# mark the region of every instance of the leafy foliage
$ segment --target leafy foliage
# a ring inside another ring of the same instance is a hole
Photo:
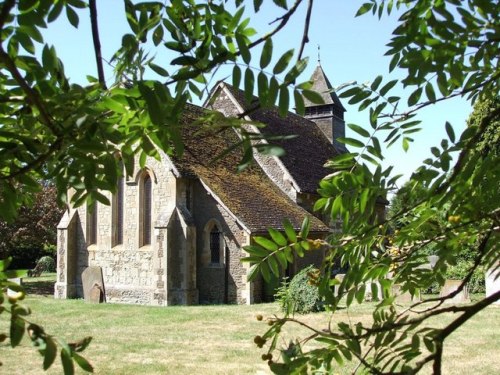
[[[37,262],[36,268],[38,268],[43,272],[55,272],[56,270],[56,265],[54,259],[50,256],[42,256]]]
[[[63,209],[57,205],[56,194],[57,196],[55,185],[44,182],[40,191],[36,193],[29,199],[33,200],[19,208],[19,215],[13,222],[9,223],[4,220],[0,219],[0,258],[12,257],[11,267],[16,268],[33,268],[40,257],[56,254],[53,251],[56,244],[56,235],[57,225],[63,213]]]
[[[350,147],[351,152],[333,158],[326,165],[334,171],[321,181],[318,192],[321,196],[313,208],[343,222],[343,233],[330,235],[322,245],[328,252],[316,283],[326,309],[334,315],[344,301],[348,308],[354,303],[363,303],[368,292],[379,301],[373,310],[373,322],[350,321],[317,328],[288,317],[278,318],[262,337],[269,353],[278,352],[280,358],[270,362],[271,369],[277,374],[332,373],[346,361],[357,360],[361,369],[378,374],[416,373],[430,362],[435,374],[441,373],[443,347],[448,336],[471,317],[500,298],[500,291],[468,305],[446,306],[446,302],[457,294],[469,283],[475,288],[478,275],[486,269],[499,269],[498,237],[500,226],[498,190],[500,171],[499,156],[484,144],[498,135],[498,92],[499,4],[493,1],[371,1],[361,5],[358,15],[371,12],[379,17],[397,7],[402,14],[389,44],[390,70],[402,69],[406,76],[401,82],[380,75],[367,84],[354,83],[342,86],[338,96],[368,112],[367,125],[350,124],[357,137],[339,140]],[[413,174],[386,219],[376,215],[380,198],[397,189],[398,176],[393,176],[391,167],[383,168],[383,145],[390,147],[399,142],[404,151],[410,150],[413,135],[424,125],[417,117],[419,109],[460,95],[486,105],[476,108],[476,114],[463,134],[457,134],[448,122],[443,125],[448,137],[431,148],[431,154]],[[397,297],[403,291],[416,297],[436,284],[443,285],[447,276],[458,275],[462,281],[458,290],[442,297],[416,298],[407,306],[401,306]],[[284,346],[278,345],[282,325],[299,323],[310,330],[305,338]],[[313,249],[303,236],[292,242],[293,236],[287,236],[287,244],[265,244],[275,258],[287,248],[300,247],[306,252]],[[444,326],[434,326],[430,319],[450,311],[456,312],[456,317]],[[350,265],[342,281],[330,276],[338,258],[342,266]],[[400,83],[409,91],[407,100],[391,94],[392,89]],[[263,277],[267,278],[263,264],[270,258],[256,254],[254,269],[260,269]],[[439,257],[434,269],[424,266],[431,251]],[[305,344],[312,340],[316,342],[312,349]]]
[[[25,292],[22,286],[11,280],[17,278],[24,276],[24,272],[8,270],[11,259],[0,261],[0,315],[10,315],[10,329],[8,333],[0,333],[0,343],[9,339],[11,348],[18,346],[25,335],[29,337],[33,345],[43,357],[43,369],[46,370],[53,364],[60,349],[60,356],[63,366],[65,374],[74,374],[74,362],[86,372],[93,372],[93,366],[80,354],[88,346],[91,341],[91,337],[87,337],[75,343],[68,343],[47,333],[41,326],[28,320],[31,310],[28,306],[23,305],[22,302],[25,297]]]
[[[102,190],[114,191],[124,163],[127,175],[132,175],[135,156],[144,165],[147,156],[159,159],[159,150],[171,154],[182,155],[183,147],[180,137],[181,116],[186,103],[193,97],[202,97],[208,90],[208,81],[221,65],[233,66],[233,85],[243,88],[249,102],[256,86],[259,98],[258,106],[269,107],[279,101],[280,113],[286,114],[290,104],[290,85],[298,107],[304,108],[302,96],[316,97],[310,90],[311,82],[294,83],[307,65],[307,59],[290,50],[280,56],[274,55],[272,38],[288,21],[302,1],[298,1],[289,8],[286,0],[274,2],[286,11],[275,29],[259,37],[250,24],[241,1],[235,1],[236,7],[226,7],[223,1],[196,2],[175,0],[170,3],[124,0],[126,18],[131,31],[122,37],[122,45],[112,58],[115,70],[114,83],[108,88],[102,72],[102,59],[97,60],[99,78],[88,76],[89,85],[83,86],[69,82],[55,48],[44,41],[43,30],[65,13],[71,25],[77,29],[82,12],[90,8],[96,56],[100,56],[100,50],[95,1],[63,0],[55,2],[50,0],[22,1],[8,0],[1,2],[0,27],[2,34],[0,88],[1,126],[0,135],[0,218],[10,222],[33,193],[40,190],[40,179],[55,181],[59,200],[65,202],[68,188],[75,190],[70,202],[75,206],[96,201],[109,203]],[[242,143],[237,145],[245,148],[243,164],[248,164],[259,135],[241,131]],[[227,127],[227,121],[207,111],[200,123]],[[146,51],[151,48],[173,57],[167,68],[157,55],[150,57]],[[262,44],[258,68],[252,65],[252,49]],[[231,123],[237,130],[244,121],[240,119]],[[257,12],[261,2],[256,1],[253,6]],[[146,75],[160,79],[145,79]],[[259,151],[266,151],[262,144]]]
[[[275,296],[280,305],[282,310],[288,315],[291,315],[295,313],[305,314],[322,310],[322,306],[317,286],[314,283],[318,276],[318,270],[312,266],[304,268],[294,276],[290,282],[284,281],[277,291]]]
[[[409,184],[426,186],[430,193],[386,219],[377,218],[379,198],[396,189],[399,176],[392,175],[392,168],[382,168],[383,149],[399,142],[404,150],[409,150],[415,134],[423,125],[417,116],[419,109],[456,96],[465,96],[472,100],[490,101],[499,94],[499,3],[490,0],[388,1],[371,0],[360,7],[358,14],[391,15],[394,6],[402,13],[386,53],[391,57],[390,70],[401,69],[406,73],[402,81],[378,75],[371,83],[344,85],[338,95],[368,113],[367,124],[351,124],[355,137],[341,139],[352,151],[334,158],[326,164],[333,172],[321,181],[316,209],[343,223],[343,232],[322,240],[308,240],[309,226],[307,219],[298,234],[285,222],[285,234],[269,229],[269,237],[256,237],[247,250],[251,264],[249,278],[277,276],[297,256],[322,248],[328,252],[316,284],[327,309],[334,315],[341,301],[362,303],[368,290],[381,298],[373,312],[373,322],[340,323],[325,330],[309,327],[311,335],[282,349],[278,346],[282,325],[298,322],[287,317],[274,319],[265,335],[256,337],[256,345],[280,352],[281,362],[270,360],[271,369],[277,373],[331,372],[345,360],[358,360],[369,372],[396,374],[419,370],[431,361],[435,373],[440,373],[444,340],[469,318],[499,298],[499,292],[471,305],[444,307],[443,303],[453,295],[416,302],[408,309],[400,310],[393,289],[394,284],[415,296],[435,282],[442,283],[446,272],[466,246],[474,251],[458,294],[479,267],[495,267],[500,259],[498,248],[499,215],[498,198],[499,155],[475,151],[500,111],[497,102],[462,134],[456,134],[451,124],[443,124],[448,136],[431,149],[431,155],[412,176]],[[127,175],[131,175],[136,156],[142,168],[148,156],[158,158],[161,153],[183,155],[180,133],[182,110],[190,98],[203,96],[212,75],[222,64],[231,66],[233,85],[243,89],[248,101],[256,88],[259,98],[257,107],[269,107],[278,102],[279,113],[286,114],[293,96],[299,114],[304,110],[304,97],[319,103],[319,96],[311,91],[311,82],[295,83],[307,64],[301,49],[275,56],[272,40],[304,1],[273,0],[284,11],[273,30],[259,37],[244,14],[243,0],[234,0],[235,7],[226,7],[226,1],[124,1],[130,32],[123,36],[122,45],[112,59],[115,69],[114,83],[108,88],[102,70],[97,31],[93,33],[99,78],[90,77],[86,87],[69,82],[54,46],[46,44],[41,31],[64,14],[73,27],[78,27],[81,13],[90,7],[92,24],[96,27],[95,1],[67,0],[6,0],[0,3],[0,217],[11,223],[22,206],[30,202],[44,180],[54,180],[60,201],[65,201],[68,188],[73,188],[72,205],[97,202],[109,203],[102,190],[114,191],[124,163]],[[52,338],[30,323],[33,342],[39,343],[47,368],[54,361],[54,345],[59,344],[64,371],[72,374],[74,361],[87,371],[91,367],[77,352],[88,344],[69,346]],[[240,133],[244,150],[241,166],[248,165],[261,137],[243,130],[244,119],[226,120],[209,111],[199,122],[215,127],[234,126]],[[12,314],[10,342],[15,347],[25,331],[27,310],[15,303],[5,312]],[[458,316],[444,327],[422,326],[428,318],[452,311]],[[431,243],[440,259],[433,270],[422,267]],[[350,267],[342,281],[330,277],[336,260]],[[158,50],[174,55],[167,68],[157,56],[146,53],[151,44]],[[401,83],[409,92],[405,100],[391,93]],[[391,231],[395,217],[403,219],[397,233]],[[313,339],[320,346],[308,351],[304,344]],[[254,0],[252,5],[257,12],[264,1]],[[445,219],[438,226],[434,219],[437,212]],[[19,288],[2,278],[2,287]],[[257,59],[254,47],[261,45],[263,49]],[[160,79],[146,79],[151,73]]]

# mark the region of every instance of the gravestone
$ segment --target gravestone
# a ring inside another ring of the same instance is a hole
[[[7,281],[13,282],[21,286],[22,286],[22,278],[11,278]],[[7,295],[10,296],[16,296],[18,292],[11,289],[8,289],[7,291]]]
[[[395,296],[396,298],[396,302],[400,303],[404,303],[417,302],[421,300],[421,296],[413,296],[407,291],[403,292],[400,284],[393,284],[391,288],[392,292]]]
[[[488,297],[492,295],[500,290],[500,269],[499,265],[496,265],[488,270],[485,275],[485,281],[486,297]],[[498,300],[493,304],[500,305],[500,300]]]
[[[428,259],[431,269],[433,269],[434,268],[436,264],[439,259],[439,257],[435,255],[431,255],[427,257],[429,258]]]
[[[82,273],[82,280],[84,296],[84,300],[88,302],[97,303],[104,302],[104,284],[102,275],[102,271],[101,267],[90,266],[86,268]]]
[[[89,302],[94,303],[102,303],[103,301],[104,296],[102,288],[97,284],[96,284],[91,288],[90,293]]]
[[[441,290],[440,297],[445,296],[457,290],[463,281],[459,280],[446,280],[444,285]],[[468,291],[468,287],[466,285],[460,293],[459,293],[452,298],[445,301],[445,302],[450,303],[466,303],[470,302]]]

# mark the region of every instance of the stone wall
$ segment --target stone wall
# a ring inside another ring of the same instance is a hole
[[[245,291],[247,287],[246,278],[247,271],[240,260],[245,254],[241,249],[247,242],[248,233],[234,219],[210,194],[200,182],[194,182],[193,187],[193,217],[195,222],[197,234],[197,281],[200,303],[247,303],[247,297]],[[211,221],[215,221],[220,227],[224,241],[224,250],[221,256],[223,261],[219,264],[210,264],[209,240],[206,232],[207,226]]]
[[[59,237],[70,236],[74,239],[75,247],[70,258],[75,266],[75,271],[67,270],[71,279],[67,284],[74,284],[75,291],[64,296],[59,292],[61,298],[76,297],[83,297],[81,275],[84,269],[89,266],[101,267],[104,281],[105,301],[112,302],[143,304],[163,304],[166,293],[160,289],[166,288],[166,268],[159,256],[163,250],[163,234],[161,228],[157,227],[157,219],[162,209],[175,206],[176,190],[176,181],[167,162],[163,162],[148,158],[145,170],[140,170],[136,161],[135,175],[127,178],[124,185],[123,243],[112,247],[112,207],[97,202],[97,243],[91,245],[87,237],[89,221],[89,215],[85,206],[77,208],[77,212],[80,219],[74,229],[59,234]],[[146,170],[152,179],[152,205],[153,231],[150,245],[140,246],[140,207],[139,194],[140,184]],[[112,193],[104,192],[112,203]],[[58,252],[64,251],[63,245],[58,245]]]

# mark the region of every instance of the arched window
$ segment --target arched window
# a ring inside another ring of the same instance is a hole
[[[210,238],[209,236],[210,245],[209,243],[210,249],[210,255],[211,263],[214,264],[220,264],[221,262],[221,246],[223,241],[222,240],[222,234],[218,227],[214,224],[210,232]]]
[[[98,221],[97,217],[98,215],[97,204],[95,201],[91,206],[87,206],[87,241],[88,245],[97,244],[97,229]]]
[[[146,173],[142,181],[142,194],[141,199],[142,215],[141,219],[142,233],[141,237],[142,241],[141,245],[143,246],[151,244],[152,224],[152,182],[151,177]]]
[[[124,221],[123,217],[124,213],[124,177],[119,177],[117,183],[117,190],[113,197],[112,218],[112,226],[113,236],[112,234],[113,242],[113,246],[115,246],[123,244],[123,231]]]

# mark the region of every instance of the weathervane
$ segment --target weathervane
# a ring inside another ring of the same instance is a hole
[[[321,61],[320,58],[320,46],[318,43],[317,47],[318,51],[318,63],[319,65]]]

